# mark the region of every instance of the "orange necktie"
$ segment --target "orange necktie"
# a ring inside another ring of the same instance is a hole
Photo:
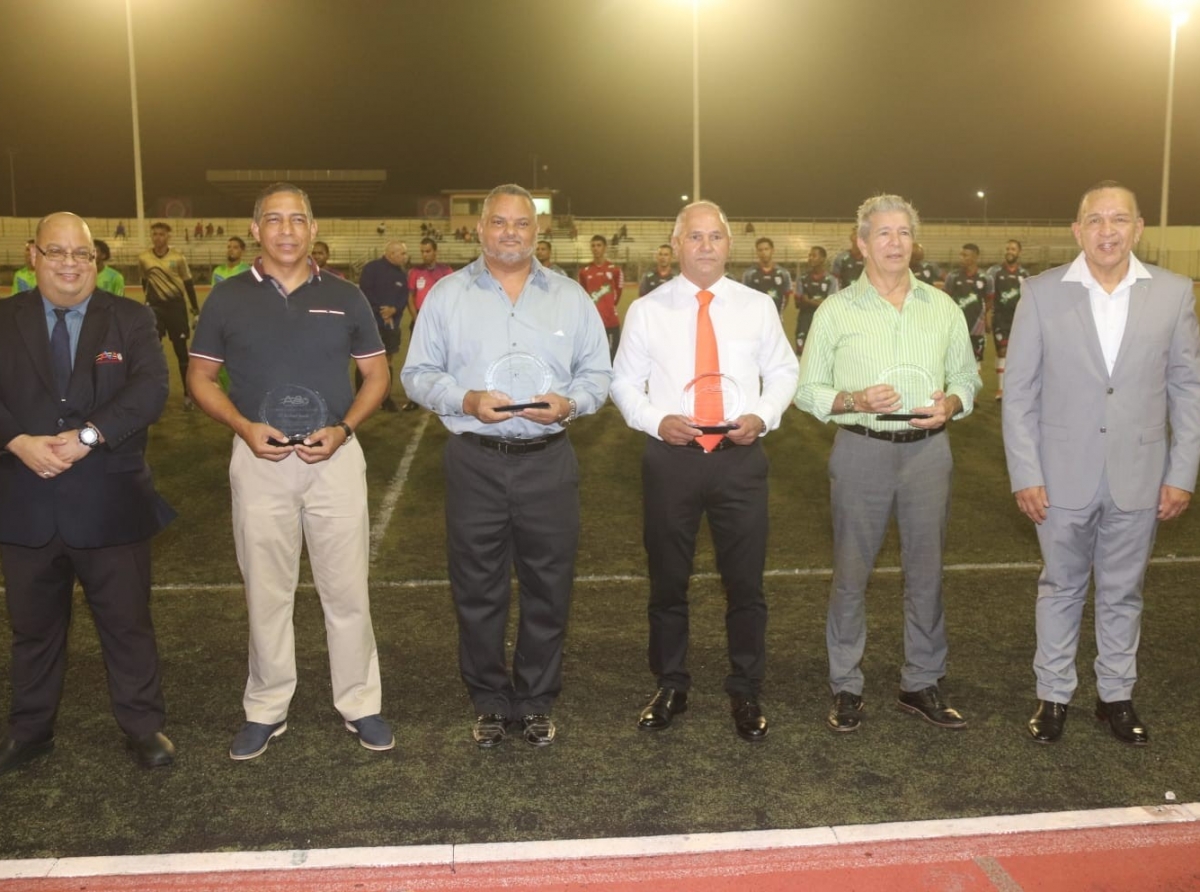
[[[718,348],[715,334],[710,315],[710,305],[714,295],[711,291],[703,290],[696,294],[699,305],[697,317],[695,371],[696,376],[720,372]],[[706,424],[718,424],[724,421],[724,405],[719,381],[714,381],[715,386],[702,386],[697,388],[694,411],[696,418]],[[695,439],[706,452],[711,452],[725,437],[721,434],[704,434]]]

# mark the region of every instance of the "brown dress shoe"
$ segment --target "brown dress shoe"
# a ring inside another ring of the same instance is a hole
[[[1037,710],[1027,724],[1029,732],[1036,742],[1047,744],[1057,742],[1061,737],[1064,729],[1068,708],[1067,704],[1043,700],[1039,700]]]
[[[1097,699],[1095,715],[1098,721],[1107,723],[1115,737],[1119,740],[1130,745],[1143,746],[1149,743],[1148,730],[1136,714],[1131,700],[1104,702]]]

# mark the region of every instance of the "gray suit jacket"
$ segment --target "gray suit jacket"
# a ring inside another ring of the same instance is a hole
[[[1061,266],[1024,281],[1008,348],[1002,409],[1004,440],[1012,491],[1045,485],[1050,505],[1075,510],[1090,504],[1104,474],[1114,501],[1121,511],[1156,508],[1163,483],[1192,492],[1200,463],[1200,338],[1191,281],[1148,264],[1151,279],[1138,279],[1132,286],[1127,322],[1113,372],[1107,371],[1085,286],[1062,280],[1068,266]]]

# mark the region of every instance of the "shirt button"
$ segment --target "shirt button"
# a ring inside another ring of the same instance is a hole
[[[1100,433],[1106,433],[1106,427],[1101,427],[1100,429]]]
[[[1109,389],[1108,387],[1106,393],[1110,395],[1114,393],[1114,389],[1110,387]]]

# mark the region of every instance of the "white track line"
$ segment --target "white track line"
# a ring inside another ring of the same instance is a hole
[[[1190,823],[1200,820],[1200,802],[1159,806],[1117,808],[1052,813],[797,829],[620,838],[499,843],[212,853],[189,853],[139,856],[58,858],[0,861],[0,879],[157,875],[346,868],[379,868],[442,865],[451,870],[456,864],[639,857],[699,854],[981,836]]]
[[[370,565],[374,566],[384,536],[390,524],[390,520],[399,499],[403,492],[410,469],[432,413],[422,411],[422,417],[407,448],[388,488],[385,492],[374,522],[371,527],[369,561]]]

